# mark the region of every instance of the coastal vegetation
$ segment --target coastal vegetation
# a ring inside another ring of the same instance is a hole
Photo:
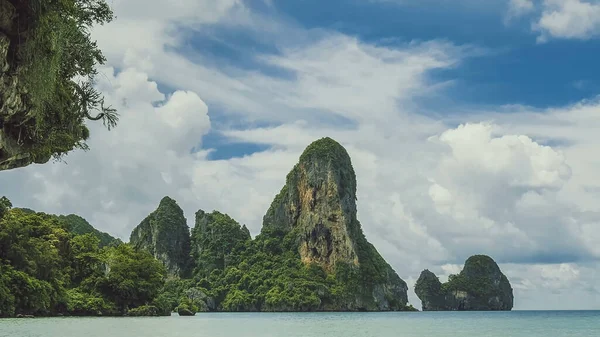
[[[0,209],[0,317],[8,317],[18,315],[124,315],[131,309],[153,302],[163,285],[166,272],[163,265],[148,253],[133,249],[129,244],[108,245],[101,248],[101,240],[96,233],[78,234],[69,230],[70,226],[62,217],[13,208],[7,198],[2,198]]]

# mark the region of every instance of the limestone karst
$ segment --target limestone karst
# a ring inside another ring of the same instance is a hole
[[[176,201],[168,197],[164,197],[160,202],[158,208],[146,217],[132,232],[130,236],[130,242],[135,248],[146,250],[164,264],[170,275],[186,276],[189,271],[190,263],[190,238],[189,229],[183,211],[176,202]]]
[[[463,269],[459,274],[450,276],[448,282],[442,284],[434,273],[428,270],[424,270],[417,281],[415,287],[415,292],[421,301],[423,311],[452,311],[511,310],[513,306],[513,290],[508,279],[502,272],[494,260],[487,255],[474,255],[467,259]]]

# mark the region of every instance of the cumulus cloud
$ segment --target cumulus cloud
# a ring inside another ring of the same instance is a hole
[[[543,0],[543,6],[544,8],[538,21],[532,25],[533,29],[542,33],[538,38],[538,42],[544,42],[551,38],[572,39],[588,39],[596,37],[600,34],[600,3],[594,0],[590,1],[582,0]]]
[[[143,2],[148,14],[140,13],[138,2],[114,1],[117,21],[93,31],[108,58],[108,66],[101,69],[98,87],[123,116],[117,128],[109,132],[94,123],[89,152],[75,152],[66,157],[67,163],[36,165],[0,174],[1,190],[17,205],[55,213],[79,213],[99,228],[127,239],[132,228],[154,209],[162,196],[171,195],[183,208],[191,226],[194,211],[218,209],[247,224],[254,235],[259,231],[263,215],[305,146],[315,139],[328,135],[341,142],[350,153],[358,178],[358,215],[366,235],[403,278],[411,283],[426,267],[443,276],[456,271],[470,254],[487,253],[502,262],[510,279],[520,285],[522,308],[536,307],[547,289],[577,285],[583,289],[576,295],[589,306],[600,305],[590,294],[588,275],[598,270],[573,263],[600,257],[596,242],[600,238],[598,192],[588,187],[600,186],[599,165],[594,160],[597,148],[598,104],[591,101],[538,113],[520,106],[518,113],[502,114],[484,111],[472,116],[461,116],[461,121],[435,120],[418,114],[418,99],[443,94],[441,83],[432,80],[430,71],[457,66],[475,50],[440,41],[416,42],[394,47],[379,47],[333,31],[314,32],[275,21],[288,36],[275,38],[278,53],[247,55],[259,64],[287,72],[285,77],[237,67],[214,68],[198,46],[191,55],[178,50],[187,38],[176,24],[193,28],[241,25],[246,29],[276,34],[269,23],[255,21],[256,15],[238,1],[179,1],[174,7],[157,1]],[[201,141],[208,132],[218,133],[231,141],[269,145],[267,150],[238,158],[208,160],[209,149]],[[550,276],[561,263],[570,266],[556,271],[567,276],[555,281]],[[564,139],[566,146],[547,146],[544,141]],[[215,114],[226,122],[214,123]]]
[[[600,35],[600,2],[596,0],[508,0],[508,9],[505,15],[504,23],[508,24],[515,19],[526,16],[532,18],[531,25],[531,30],[538,34],[537,42],[544,43],[552,39],[571,39],[584,40],[596,38]]]
[[[462,260],[469,251],[486,251],[501,261],[533,262],[537,259],[551,258],[558,250],[575,258],[580,255],[587,256],[592,253],[588,250],[581,250],[582,239],[577,230],[568,228],[567,220],[555,211],[558,206],[561,210],[567,207],[557,202],[555,196],[570,178],[572,173],[563,154],[547,146],[540,145],[526,136],[510,135],[493,136],[492,124],[464,124],[455,129],[446,131],[435,139],[449,147],[448,153],[443,156],[429,191],[438,213],[446,215],[446,227],[435,230],[445,241],[445,248],[454,247],[454,251]],[[504,241],[504,246],[497,246],[492,243],[496,240]],[[584,224],[577,224],[578,229]]]

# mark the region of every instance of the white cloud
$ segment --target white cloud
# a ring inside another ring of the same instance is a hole
[[[581,264],[527,265],[516,265],[512,264],[500,265],[507,274],[512,276],[511,280],[515,296],[515,304],[524,310],[546,310],[550,308],[560,308],[564,310],[582,310],[598,308],[594,301],[579,300],[575,302],[573,299],[597,298],[600,293],[600,289],[596,281],[599,276],[600,267],[599,263],[579,263]]]
[[[567,248],[574,244],[581,243],[582,239],[576,230],[572,232],[564,226],[566,219],[558,217],[551,221],[547,215],[556,213],[551,209],[564,208],[555,199],[555,195],[571,177],[571,171],[565,160],[564,155],[547,146],[541,146],[526,136],[504,135],[494,137],[492,124],[465,124],[441,134],[437,139],[451,149],[441,158],[437,173],[430,188],[430,193],[437,211],[446,216],[445,221],[439,219],[436,232],[445,247],[462,257],[475,250],[486,252],[498,259],[513,261],[534,260],[541,255],[551,255],[558,249],[564,252],[571,251],[573,255],[590,253],[581,251],[577,247]],[[504,242],[503,246],[494,245],[495,240]],[[557,233],[562,233],[559,240]],[[444,232],[451,236],[443,236]],[[578,229],[583,224],[577,224]]]
[[[509,24],[514,19],[525,16],[532,17],[531,28],[533,32],[539,33],[537,40],[540,44],[553,39],[572,39],[585,40],[595,38],[600,35],[600,2],[596,0],[508,0],[508,8],[504,20],[505,24]]]
[[[597,202],[598,192],[585,187],[600,186],[599,165],[594,158],[597,150],[598,104],[592,101],[535,114],[522,106],[517,113],[499,115],[489,112],[460,117],[459,126],[415,114],[419,107],[414,97],[431,98],[440,93],[440,85],[429,77],[430,70],[456,66],[474,50],[439,41],[415,42],[393,48],[372,45],[338,33],[309,31],[279,22],[261,21],[239,2],[179,1],[171,7],[158,1],[115,1],[117,21],[93,31],[108,58],[108,67],[102,68],[98,86],[123,115],[117,128],[109,132],[94,123],[89,152],[75,152],[67,157],[68,164],[36,165],[0,174],[1,190],[18,205],[55,213],[79,213],[98,227],[126,239],[131,229],[153,210],[162,196],[171,195],[184,209],[191,226],[196,209],[224,211],[248,226],[255,235],[259,231],[262,217],[304,147],[321,136],[331,136],[349,149],[358,178],[358,215],[367,236],[404,279],[413,281],[425,267],[446,276],[470,254],[487,253],[504,262],[534,262],[545,259],[567,264],[559,281],[549,277],[553,272],[527,264],[507,264],[506,274],[520,286],[519,308],[532,308],[553,296],[541,291],[575,284],[585,290],[595,266],[581,267],[568,260],[600,258],[597,244],[600,206]],[[209,63],[200,46],[191,57],[172,48],[184,45],[185,37],[172,23],[194,28],[239,25],[274,38],[278,55],[247,55],[261,65],[285,70],[290,76],[272,76],[232,65],[217,69]],[[228,160],[208,161],[209,149],[202,147],[202,136],[211,131],[227,136],[230,141],[266,144],[272,146],[266,151]],[[600,302],[589,295],[588,288],[571,300],[600,308]],[[566,146],[541,146],[544,140],[566,139]],[[217,114],[228,119],[216,126],[207,115]],[[244,129],[227,128],[234,118]],[[255,127],[254,121],[264,122],[268,127]],[[275,27],[284,32],[285,38],[277,34]],[[149,9],[145,14],[139,11],[140,6]]]
[[[530,13],[535,10],[535,5],[533,0],[509,0],[508,7],[509,5],[507,16],[509,20],[513,18],[519,17]]]
[[[574,39],[588,39],[596,37],[600,34],[600,5],[597,1],[575,0],[544,0],[543,5],[544,8],[538,21],[532,25],[533,29],[541,33],[537,41],[544,42],[551,38]]]

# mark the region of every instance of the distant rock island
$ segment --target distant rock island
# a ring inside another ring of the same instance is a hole
[[[494,260],[487,255],[475,255],[466,260],[463,270],[457,275],[450,275],[448,282],[442,284],[434,273],[428,270],[424,270],[417,281],[415,287],[415,292],[422,302],[422,311],[509,311],[513,306],[513,290],[508,279],[502,272]]]

